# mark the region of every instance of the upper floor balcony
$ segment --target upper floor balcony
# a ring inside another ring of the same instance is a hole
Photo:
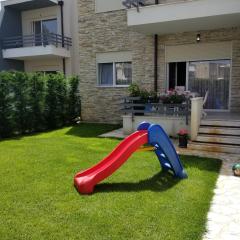
[[[132,30],[148,34],[159,34],[161,35],[174,33],[194,31],[207,30],[240,26],[240,0],[191,0],[187,1],[181,0],[169,1],[141,0],[126,0],[122,2],[128,9],[127,11],[128,25]]]
[[[69,49],[72,45],[72,39],[58,34],[50,33],[41,33],[37,34],[19,36],[7,37],[2,39],[3,58],[8,59],[25,60],[33,58],[44,57],[62,57],[66,58],[70,57],[70,53]]]
[[[63,35],[62,33],[64,24],[62,15],[61,13],[62,7],[61,1],[55,0],[8,0],[3,2],[2,9],[0,13],[0,38],[1,42],[0,47],[2,51],[3,58],[7,59],[22,60],[26,60],[45,57],[45,58],[54,57],[66,58],[70,57],[70,48],[72,44],[72,39]]]
[[[3,7],[8,8],[14,9],[20,11],[24,11],[36,9],[48,7],[55,6],[58,4],[58,0],[6,0],[2,3]]]

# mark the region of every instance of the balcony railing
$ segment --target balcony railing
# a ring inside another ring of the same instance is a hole
[[[45,46],[52,45],[56,47],[63,47],[67,49],[69,49],[72,45],[72,39],[68,37],[66,37],[62,35],[51,33],[41,33],[43,34],[38,34],[26,35],[10,37],[4,38],[2,41],[2,49],[21,48],[26,47],[41,46]]]
[[[155,102],[141,103],[141,98],[139,97],[126,97],[121,105],[122,106],[121,111],[125,114],[131,114],[132,116],[136,115],[153,116],[165,116],[180,117],[184,117],[187,125],[189,124],[189,118],[191,111],[191,103],[190,99],[188,99],[184,102],[180,104],[168,104],[161,102]]]
[[[139,7],[149,6],[152,5],[159,4],[160,2],[161,1],[151,0],[126,0],[122,1],[122,3],[125,7],[129,9],[132,8],[137,8],[138,12],[139,11]]]

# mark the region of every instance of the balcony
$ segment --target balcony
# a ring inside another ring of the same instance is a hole
[[[140,1],[141,3],[136,0],[134,4],[129,4],[125,5],[127,8],[128,25],[132,30],[146,34],[157,34],[161,35],[174,33],[207,30],[240,26],[240,1],[238,0],[197,0],[185,2],[176,0],[176,3],[160,4],[153,4],[155,1]]]
[[[3,58],[8,59],[22,60],[26,60],[44,57],[57,57],[70,58],[70,52],[69,50],[72,45],[72,39],[58,34],[48,33],[44,33],[42,34],[36,34],[21,36],[7,37],[2,40],[2,46]]]
[[[46,7],[55,6],[59,3],[58,2],[57,0],[7,0],[2,3],[3,7],[5,7],[21,11],[23,11],[37,9]]]

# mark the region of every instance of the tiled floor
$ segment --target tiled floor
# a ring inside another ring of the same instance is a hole
[[[219,120],[240,121],[240,112],[207,112],[206,120]]]
[[[221,159],[223,162],[222,168],[214,192],[215,193],[208,216],[207,227],[207,231],[204,236],[202,240],[240,240],[240,177],[234,177],[232,173],[232,167],[234,163],[240,163],[240,156],[238,155],[199,151],[184,149],[179,149],[177,146],[177,141],[173,140],[174,143],[179,154],[188,155],[194,155],[204,157],[211,157]],[[101,135],[101,137],[125,138],[122,132],[122,129],[119,129],[112,132]]]

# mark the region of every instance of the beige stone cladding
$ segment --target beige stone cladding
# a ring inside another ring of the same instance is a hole
[[[129,31],[127,24],[126,10],[113,11],[106,13],[101,13],[95,14],[94,0],[89,0],[87,1],[79,1],[79,30],[80,52],[80,89],[82,100],[82,116],[85,121],[112,122],[121,122],[120,102],[127,93],[127,88],[105,87],[97,87],[96,53],[101,53],[112,52],[131,51],[132,55],[133,78],[133,82],[138,82],[142,87],[153,90],[153,54],[154,48],[152,36],[147,36]]]
[[[144,88],[149,90],[153,90],[154,82],[154,37],[130,31],[127,25],[127,21],[126,10],[121,10],[104,13],[95,13],[95,0],[86,0],[84,1],[78,0],[79,16],[79,49],[80,60],[79,64],[80,80],[80,89],[82,100],[82,116],[84,121],[105,122],[114,123],[121,122],[120,102],[128,93],[127,88],[105,87],[101,87],[97,86],[97,78],[96,55],[99,53],[131,51],[132,55],[133,81],[137,83]],[[165,91],[166,81],[165,47],[169,45],[196,44],[196,37],[197,33],[201,33],[201,43],[211,43],[225,41],[232,41],[232,69],[231,92],[231,110],[238,111],[240,107],[240,28],[233,28],[229,29],[223,29],[211,31],[206,31],[183,33],[159,36],[158,53],[159,58],[158,61],[158,92]],[[160,1],[164,3],[168,1]]]

